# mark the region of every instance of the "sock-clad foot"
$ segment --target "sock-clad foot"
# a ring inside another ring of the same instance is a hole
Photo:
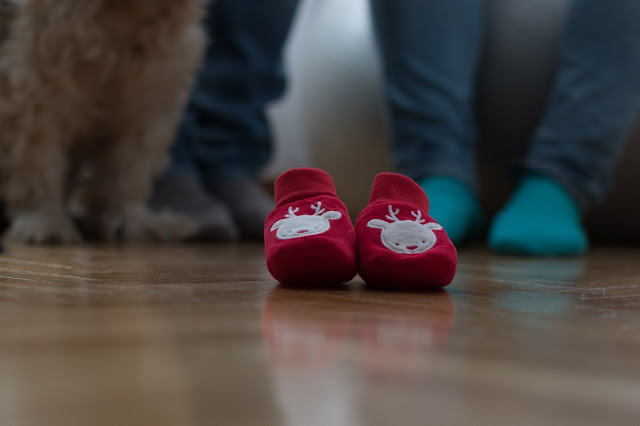
[[[497,214],[489,231],[488,244],[491,249],[497,252],[508,254],[540,256],[564,256],[584,253],[588,247],[588,239],[581,222],[580,210],[573,198],[562,186],[543,176],[530,174],[524,177],[506,206]]]
[[[457,251],[442,226],[429,216],[430,203],[423,189],[412,180],[405,176],[393,173],[380,173],[374,180],[369,203],[356,220],[359,273],[368,286],[377,288],[394,289],[431,289],[444,287],[452,282],[457,268]]]
[[[238,179],[208,186],[209,192],[222,201],[228,206],[235,221],[240,228],[242,239],[247,240],[258,240],[262,241],[264,223],[267,216],[274,208],[274,202],[273,197],[254,180],[246,179]]]
[[[430,215],[443,226],[452,242],[457,245],[473,239],[478,236],[484,231],[485,223],[484,216],[481,205],[474,191],[458,179],[446,176],[432,176],[421,180],[417,182],[428,195],[431,205]]]
[[[297,285],[330,286],[346,282],[355,277],[357,270],[355,252],[355,231],[344,203],[337,197],[334,184],[329,175],[321,170],[310,168],[296,168],[288,171],[279,176],[275,183],[276,209],[268,215],[264,225],[264,235],[267,268],[275,279],[286,285]]]
[[[221,201],[217,200],[208,194],[195,177],[185,174],[172,173],[163,175],[155,181],[149,203],[150,208],[155,211],[162,211],[166,210],[183,215],[199,223],[199,229],[186,240],[194,242],[229,242],[239,239],[239,231],[228,209]]]

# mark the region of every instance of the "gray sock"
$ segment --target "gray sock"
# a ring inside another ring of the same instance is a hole
[[[150,208],[155,211],[161,211],[166,210],[186,216],[197,222],[200,226],[197,232],[187,239],[188,241],[201,242],[207,241],[224,242],[237,240],[240,234],[228,208],[219,200],[209,194],[195,177],[183,174],[166,174],[156,180],[153,189],[149,202]]]
[[[262,241],[264,237],[264,224],[267,216],[275,207],[274,199],[266,190],[262,188],[258,182],[247,179],[241,180],[234,180],[208,186],[209,192],[225,203],[226,203],[241,231],[242,238],[246,240],[258,240]]]

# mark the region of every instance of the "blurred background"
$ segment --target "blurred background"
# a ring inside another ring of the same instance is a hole
[[[283,171],[292,167],[308,166],[321,168],[329,172],[335,180],[338,192],[349,208],[352,215],[356,215],[367,203],[372,178],[379,172],[392,170],[388,153],[379,68],[369,17],[368,0],[305,0],[302,5],[286,51],[291,80],[287,96],[271,108],[270,114],[277,141],[274,159],[265,172],[265,180],[272,181]],[[530,134],[537,123],[546,101],[558,59],[563,29],[566,21],[570,0],[487,0],[487,32],[478,79],[477,112],[480,135],[479,166],[483,202],[490,213],[496,211],[506,199],[512,184],[510,177],[514,160],[525,152]],[[594,240],[621,243],[640,243],[640,226],[635,219],[640,216],[640,199],[633,188],[640,180],[640,169],[634,164],[640,157],[640,126],[636,126],[623,155],[613,190],[608,198],[587,216],[587,227]]]

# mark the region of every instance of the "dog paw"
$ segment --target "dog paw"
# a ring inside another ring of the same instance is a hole
[[[142,208],[128,209],[125,213],[119,214],[107,215],[103,217],[103,237],[108,241],[122,243],[169,243],[186,241],[198,231],[199,225],[195,221],[180,215],[168,212],[154,213]]]
[[[72,244],[82,242],[82,237],[68,217],[63,213],[38,212],[26,212],[15,215],[5,236],[5,241],[20,243],[51,245]]]

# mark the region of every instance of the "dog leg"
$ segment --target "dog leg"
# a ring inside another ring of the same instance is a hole
[[[5,237],[7,241],[38,244],[67,244],[79,242],[82,238],[71,221],[64,208],[64,191],[67,163],[63,147],[54,136],[57,132],[49,127],[47,132],[37,133],[38,126],[25,126],[26,130],[16,132],[16,138],[12,139],[11,148],[2,161],[6,178],[3,188],[7,211],[11,219],[11,223]]]
[[[55,209],[50,211],[36,210],[20,212],[12,219],[11,224],[5,236],[5,241],[10,242],[37,244],[49,244],[53,245],[62,244],[74,244],[82,241],[83,239],[65,213],[58,209]]]
[[[160,172],[168,147],[164,140],[172,135],[172,128],[163,128],[160,133],[157,126],[150,126],[143,130],[139,128],[124,132],[109,147],[101,157],[97,170],[93,205],[97,212],[92,215],[98,219],[97,225],[100,236],[108,241],[128,243],[151,242],[175,242],[184,241],[197,232],[198,226],[196,222],[183,216],[170,212],[155,213],[148,210],[147,203],[153,178]]]

